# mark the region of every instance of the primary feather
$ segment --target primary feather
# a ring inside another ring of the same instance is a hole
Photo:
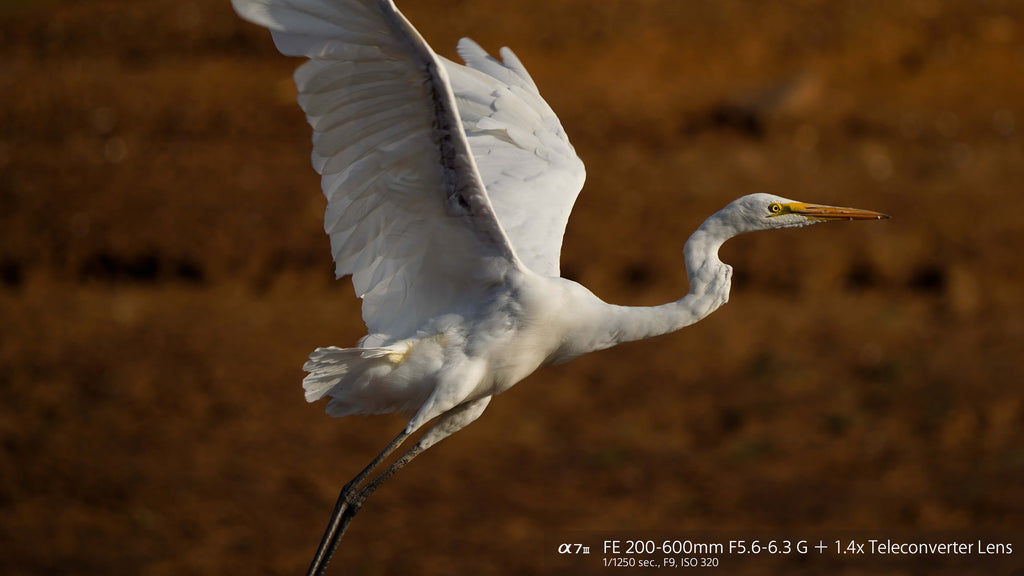
[[[466,67],[444,58],[466,136],[497,217],[522,262],[537,274],[559,277],[561,244],[571,210],[585,180],[585,170],[556,115],[541,96],[536,85],[522,64],[509,48],[501,49],[502,63],[493,58],[471,39],[463,38],[457,46]]]

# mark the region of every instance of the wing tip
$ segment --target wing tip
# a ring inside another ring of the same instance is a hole
[[[234,10],[239,17],[249,22],[268,28],[272,28],[277,25],[277,21],[270,15],[269,2],[266,0],[231,0],[231,4]]]
[[[476,60],[481,56],[486,57],[488,56],[487,52],[475,41],[469,37],[462,37],[457,41],[456,50],[462,60],[468,65],[471,61]]]
[[[475,41],[468,37],[462,37],[457,44],[457,52],[468,67],[484,73],[510,84],[517,84],[539,93],[538,87],[522,63],[512,50],[506,46],[499,49],[498,53],[501,59],[496,58],[489,53]]]

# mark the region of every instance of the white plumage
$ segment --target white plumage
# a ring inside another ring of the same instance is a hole
[[[484,184],[499,221],[522,262],[537,274],[558,277],[560,269],[559,264],[562,239],[571,209],[584,183],[585,170],[555,114],[543,99],[529,74],[510,49],[504,47],[500,52],[503,62],[496,61],[472,40],[465,38],[459,42],[458,52],[468,66],[462,66],[444,58],[458,106],[461,121]]]
[[[313,129],[312,165],[322,176],[322,190],[328,201],[325,218],[338,278],[349,274],[362,303],[368,333],[356,348],[319,348],[310,355],[304,387],[309,402],[329,396],[328,412],[334,416],[397,411],[415,412],[406,427],[370,465],[345,486],[309,574],[320,574],[349,522],[368,495],[418,453],[477,419],[493,396],[509,388],[544,364],[560,362],[623,342],[671,332],[702,319],[727,301],[732,269],[718,259],[718,248],[728,239],[742,232],[801,226],[825,220],[882,218],[876,212],[805,204],[765,194],[743,196],[706,220],[683,248],[691,290],[678,301],[655,307],[623,307],[606,304],[581,285],[559,277],[559,256],[566,223],[586,174],[560,123],[521,62],[505,47],[499,62],[467,38],[457,45],[465,66],[436,55],[390,0],[231,0],[239,15],[269,29],[280,52],[309,59],[295,72],[299,103]],[[434,421],[417,443],[384,472],[364,484],[371,472],[414,432]]]

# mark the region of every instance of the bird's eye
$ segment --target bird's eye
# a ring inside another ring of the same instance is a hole
[[[769,205],[769,210],[771,213],[771,215],[777,215],[781,213],[782,211],[782,206],[778,203],[773,203]]]

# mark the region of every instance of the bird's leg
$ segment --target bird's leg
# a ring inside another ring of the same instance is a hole
[[[307,572],[307,576],[322,576],[331,558],[348,526],[367,498],[389,478],[425,449],[418,442],[384,471],[360,488],[355,479],[347,484],[340,494],[326,532]],[[364,472],[373,468],[369,466]]]
[[[358,474],[344,486],[341,492],[342,496],[347,495],[351,496],[357,493],[357,489],[373,471],[411,435],[415,432],[415,428],[411,428],[407,426]],[[355,504],[356,502],[346,498],[349,504]],[[363,503],[359,500],[359,504]]]
[[[370,474],[416,430],[407,426],[358,474],[344,486],[341,490],[327,527],[309,568],[306,576],[318,576],[322,575],[352,518],[362,505],[369,493],[364,494],[358,488]]]
[[[434,425],[421,437],[417,443],[383,471],[363,486],[359,487],[373,470],[418,428],[409,425],[362,471],[343,487],[322,540],[307,572],[307,576],[322,576],[331,558],[348,526],[367,498],[379,487],[418,455],[444,438],[464,427],[479,417],[490,400],[490,396],[459,406],[442,415]]]
[[[444,438],[461,429],[476,419],[483,411],[491,397],[486,397],[481,399],[461,405],[442,415],[438,420],[423,436],[417,443],[382,472],[358,491],[356,498],[360,505],[382,484],[390,478],[418,455]]]

